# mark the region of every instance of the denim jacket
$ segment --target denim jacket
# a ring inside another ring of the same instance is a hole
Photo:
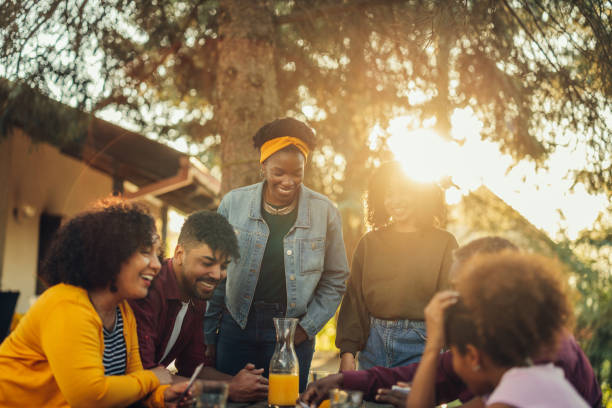
[[[314,337],[335,313],[345,291],[349,270],[342,234],[341,218],[338,210],[328,198],[301,185],[296,222],[283,239],[287,300],[286,316],[300,318],[300,325],[310,338]],[[208,304],[204,322],[205,340],[207,344],[216,344],[219,324],[224,306],[239,325],[245,328],[260,272],[260,268],[269,233],[269,229],[261,214],[263,182],[232,190],[221,201],[218,212],[226,217],[236,232],[240,251],[240,258],[230,263],[227,272],[227,279],[219,284]]]

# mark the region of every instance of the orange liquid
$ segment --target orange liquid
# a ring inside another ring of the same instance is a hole
[[[281,374],[269,374],[269,382],[268,401],[269,405],[284,406],[290,406],[294,407],[299,395],[299,375]]]
[[[330,408],[330,401],[329,399],[325,399],[320,403],[319,408]]]

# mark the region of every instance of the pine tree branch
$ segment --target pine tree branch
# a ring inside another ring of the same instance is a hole
[[[40,27],[50,19],[53,15],[55,11],[60,5],[60,1],[58,0],[53,3],[48,11],[42,15],[40,20],[34,27],[25,37],[23,42],[18,52],[18,57],[15,69],[15,74],[18,75],[20,71],[20,67],[24,50],[26,45],[30,40],[38,31]]]
[[[559,71],[555,64],[550,58],[541,45],[535,38],[522,19],[518,15],[514,10],[508,3],[507,0],[502,0],[502,2],[508,10],[525,32],[526,34],[542,53],[551,66],[555,71]]]
[[[361,10],[368,7],[375,7],[386,6],[399,3],[407,3],[409,0],[356,0],[349,4],[331,5],[320,7],[313,11],[310,11],[303,8],[302,11],[297,11],[287,15],[280,16],[275,18],[275,23],[278,25],[300,22],[307,20],[314,20],[323,17],[328,17],[332,15],[354,11]]]

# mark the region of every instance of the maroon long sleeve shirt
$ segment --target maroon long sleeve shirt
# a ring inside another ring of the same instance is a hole
[[[166,357],[161,360],[173,329],[176,317],[180,310],[182,305],[176,277],[172,265],[172,259],[167,259],[163,264],[160,272],[153,281],[146,298],[129,301],[137,320],[137,327],[141,360],[145,369],[153,368],[160,365],[166,366],[174,360],[179,375],[189,377],[200,363],[210,366],[215,365],[206,359],[205,354],[206,348],[203,335],[203,321],[206,304],[204,300],[191,300],[184,318],[178,338]]]
[[[593,407],[601,407],[602,393],[589,360],[575,340],[573,336],[569,335],[563,339],[553,363],[564,370],[566,379],[570,382],[581,396]],[[379,388],[390,388],[399,381],[406,382],[412,381],[418,367],[418,362],[410,365],[392,368],[376,367],[368,370],[348,371],[343,373],[343,388],[363,391],[366,399],[373,400]],[[449,402],[458,399],[466,401],[474,397],[453,369],[451,351],[440,354],[436,375],[436,400],[438,404]],[[535,363],[543,363],[549,361],[538,361]]]

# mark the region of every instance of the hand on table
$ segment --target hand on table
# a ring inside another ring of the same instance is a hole
[[[229,398],[235,402],[246,402],[267,399],[268,391],[268,380],[262,376],[264,369],[256,369],[254,365],[249,362],[242,370],[235,375],[229,383]]]
[[[294,345],[297,346],[308,339],[308,336],[304,329],[298,324],[295,331],[294,340]]]
[[[179,399],[187,387],[188,385],[188,381],[173,384],[164,391],[164,398],[165,406],[170,408],[181,407],[191,407],[195,402],[193,395],[195,395],[193,389],[198,387],[197,383],[201,380],[197,380],[192,387],[187,393],[184,398],[179,401]]]
[[[343,374],[339,373],[337,374],[333,374],[309,384],[305,392],[301,395],[299,399],[312,407],[316,407],[325,399],[329,397],[329,390],[336,388],[342,388]]]
[[[407,393],[403,391],[390,389],[379,389],[375,398],[376,402],[390,404],[396,407],[401,408],[405,407],[406,403]],[[398,382],[397,385],[404,388],[410,387],[410,385],[402,382]]]

